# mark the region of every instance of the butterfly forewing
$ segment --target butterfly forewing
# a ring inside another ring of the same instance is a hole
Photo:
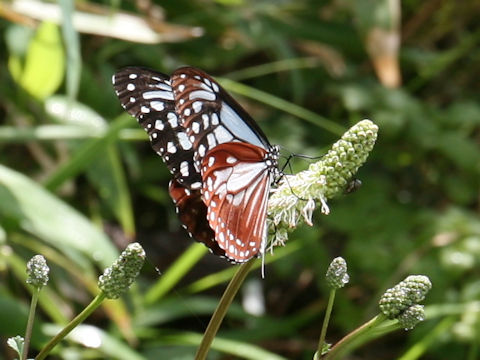
[[[212,78],[201,70],[189,67],[184,67],[175,71],[171,78],[172,86],[175,96],[176,110],[195,150],[194,158],[198,169],[202,160],[209,151],[219,144],[236,141],[250,143],[268,150],[270,146],[263,132],[243,108]]]
[[[115,74],[112,79],[115,90],[125,110],[135,117],[147,132],[153,149],[160,155],[175,178],[181,184],[191,189],[199,189],[201,185],[201,178],[192,161],[194,152],[193,145],[181,124],[175,109],[174,95],[168,75],[141,68],[132,67],[123,69]]]
[[[263,250],[263,243],[266,239],[266,220],[267,204],[272,176],[271,169],[265,160],[268,152],[260,147],[245,143],[236,142],[222,144],[212,149],[202,161],[203,199],[208,208],[207,218],[210,226],[215,232],[215,238],[220,248],[224,250],[227,257],[236,262],[245,262]]]

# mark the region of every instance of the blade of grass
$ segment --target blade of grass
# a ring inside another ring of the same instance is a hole
[[[23,143],[27,141],[41,141],[64,140],[80,139],[101,138],[104,136],[106,131],[102,129],[93,129],[85,126],[67,125],[40,125],[38,126],[22,128],[11,126],[0,126],[0,143]],[[128,141],[147,141],[148,139],[145,131],[141,129],[127,129],[118,130],[118,139]]]
[[[224,88],[230,91],[261,102],[295,116],[331,132],[337,135],[341,135],[345,132],[346,128],[328,119],[295,104],[270,94],[249,86],[227,79],[217,79]]]
[[[135,226],[132,206],[130,194],[127,184],[125,172],[121,162],[117,147],[113,143],[106,147],[104,156],[99,157],[89,165],[87,171],[88,177],[98,190],[99,193],[120,223],[125,234],[129,237],[133,237],[135,233]]]
[[[65,253],[73,256],[75,251],[79,252],[102,266],[109,266],[117,256],[117,252],[109,238],[86,218],[69,205],[58,198],[24,175],[4,166],[0,165],[0,215],[25,231],[60,249]]]
[[[152,304],[156,302],[175,286],[188,271],[207,253],[207,249],[204,245],[197,243],[193,243],[168,269],[160,278],[158,282],[146,293],[145,300],[146,304]]]
[[[75,176],[83,170],[102,153],[111,142],[115,141],[118,137],[118,132],[123,128],[129,125],[132,121],[131,117],[126,114],[120,116],[111,123],[103,138],[90,140],[79,148],[69,161],[58,168],[57,171],[50,176],[45,183],[45,187],[50,190],[53,190],[57,188],[67,180]]]
[[[263,76],[271,74],[285,71],[289,71],[297,69],[306,68],[314,68],[319,66],[320,62],[318,58],[310,57],[305,58],[295,58],[285,59],[263,64],[246,68],[228,73],[225,77],[231,80],[239,81]]]
[[[81,59],[79,38],[78,34],[73,25],[72,19],[75,11],[73,0],[59,0],[60,5],[62,12],[62,32],[65,45],[67,58],[66,67],[66,87],[69,103],[71,103],[76,99],[80,83],[80,77],[82,64]]]
[[[204,291],[210,288],[221,284],[230,280],[236,271],[236,267],[231,267],[226,269],[210,275],[204,277],[198,280],[184,288],[181,292],[191,293],[195,293]],[[277,248],[274,256],[266,256],[265,260],[267,265],[273,262],[281,259],[300,249],[300,245],[299,242],[292,241],[294,242],[289,242],[287,246],[281,248]],[[257,262],[253,265],[252,270],[262,267],[260,262]],[[266,270],[268,273],[268,268]]]
[[[212,349],[243,359],[256,360],[287,360],[285,358],[254,345],[243,342],[217,337],[216,337],[212,344]],[[184,345],[189,344],[194,345],[198,345],[201,339],[201,334],[184,332],[186,333],[181,333],[169,335],[159,335],[158,337],[163,343],[168,344]]]

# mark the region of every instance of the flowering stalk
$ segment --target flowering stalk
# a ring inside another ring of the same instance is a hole
[[[347,131],[340,140],[336,142],[324,157],[319,161],[310,165],[308,169],[295,175],[285,175],[270,197],[268,207],[268,215],[269,227],[273,236],[271,246],[285,243],[288,237],[288,232],[303,221],[309,225],[313,225],[312,220],[313,211],[319,203],[323,214],[329,214],[327,200],[343,193],[350,183],[352,178],[359,168],[366,160],[375,143],[377,137],[378,127],[371,120],[362,120]]]
[[[42,360],[46,358],[52,349],[78,325],[84,321],[89,315],[101,305],[105,298],[112,299],[117,299],[123,293],[127,291],[138,275],[145,261],[145,252],[139,243],[132,243],[124,250],[117,260],[113,263],[111,267],[106,268],[103,274],[99,278],[98,284],[101,291],[84,310],[73,319],[53,338],[46,345],[37,356],[35,360]]]
[[[423,301],[426,295],[431,288],[431,283],[428,277],[420,275],[411,275],[391,289],[388,289],[382,296],[379,302],[381,313],[369,321],[347,335],[332,347],[324,359],[329,360],[337,359],[342,357],[357,347],[372,339],[402,328],[408,331],[425,318],[423,307],[417,303]],[[392,323],[387,319],[395,319],[399,321]]]
[[[56,335],[47,343],[36,357],[35,360],[42,360],[46,358],[54,347],[63,339],[77,326],[85,320],[92,312],[98,308],[106,297],[105,293],[99,293],[92,301],[84,310],[73,319]]]
[[[252,267],[255,261],[253,259],[239,266],[234,276],[227,287],[214,313],[211,318],[195,356],[195,360],[205,360],[210,347],[227,312],[230,305]]]
[[[34,287],[27,324],[23,349],[21,356],[21,360],[26,360],[27,358],[32,333],[36,307],[40,291],[48,283],[49,277],[48,279],[49,268],[44,257],[41,255],[35,255],[27,264],[27,276],[26,283],[31,285]]]
[[[347,265],[345,260],[340,257],[336,257],[331,263],[328,268],[326,275],[326,279],[328,284],[331,289],[328,303],[324,320],[318,345],[317,351],[314,356],[314,360],[318,360],[323,354],[328,352],[330,346],[325,341],[328,325],[334,302],[336,290],[342,288],[347,284],[349,280],[349,276],[347,272]]]

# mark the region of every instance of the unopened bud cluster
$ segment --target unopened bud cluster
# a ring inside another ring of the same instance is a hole
[[[424,319],[423,307],[418,305],[419,302],[423,301],[427,293],[431,289],[432,285],[428,277],[421,275],[411,275],[394,287],[386,291],[380,300],[379,304],[381,312],[390,319],[399,319],[400,323],[407,329],[412,328],[415,324]]]
[[[283,243],[287,238],[288,230],[297,226],[302,220],[311,226],[313,210],[320,204],[322,213],[329,214],[327,200],[342,193],[348,185],[351,179],[358,169],[366,160],[374,145],[377,138],[378,127],[371,120],[362,120],[347,131],[340,140],[336,142],[324,157],[319,161],[310,165],[308,169],[295,175],[285,175],[280,182],[278,188],[274,189],[268,203],[269,227],[275,235],[274,243]]]
[[[339,289],[345,286],[349,281],[349,276],[347,272],[347,265],[345,260],[341,257],[338,257],[333,260],[328,268],[326,275],[326,279],[329,286],[333,289]]]
[[[409,330],[414,328],[418,323],[425,320],[425,313],[423,305],[416,304],[408,308],[402,313],[398,316],[398,320],[400,324],[405,330]]]
[[[44,257],[41,255],[35,255],[27,264],[27,276],[26,283],[38,288],[46,285],[49,279],[48,275],[49,273],[49,268]]]
[[[99,287],[105,294],[108,299],[116,299],[130,287],[138,275],[145,261],[145,252],[139,243],[133,243],[128,246],[111,267],[106,268],[103,274],[99,278]]]

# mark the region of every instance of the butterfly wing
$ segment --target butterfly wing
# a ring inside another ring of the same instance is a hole
[[[252,144],[267,150],[271,147],[264,133],[248,114],[212,77],[200,70],[190,67],[178,68],[172,75],[171,82],[175,97],[176,110],[195,150],[194,157],[197,170],[202,160],[209,151],[219,144],[236,141]]]
[[[193,159],[194,152],[193,145],[181,124],[175,109],[174,95],[168,75],[137,67],[128,67],[117,72],[112,79],[115,91],[124,109],[138,120],[141,125],[148,133],[152,148],[161,156],[170,171],[178,182],[189,189],[199,189],[201,185],[201,176],[194,166]]]
[[[267,153],[263,148],[245,143],[235,142],[221,144],[212,149],[202,161],[203,199],[208,208],[207,217],[210,226],[215,233],[215,238],[219,247],[225,251],[225,256],[236,262],[245,262],[263,250],[266,239],[266,223],[267,205],[271,181],[271,174],[269,166],[264,160]]]
[[[152,147],[163,159],[173,176],[169,189],[170,194],[176,205],[180,220],[195,239],[206,244],[216,255],[225,256],[234,262],[245,262],[263,250],[266,233],[266,217],[273,162],[266,159],[273,149],[261,129],[239,104],[213,79],[202,71],[191,67],[180,68],[173,73],[172,77],[143,68],[132,67],[121,70],[113,76],[113,82],[116,93],[125,109],[136,118],[148,133]]]
[[[220,256],[224,256],[225,252],[220,248],[215,240],[215,235],[207,220],[207,208],[202,199],[201,190],[189,190],[180,184],[175,180],[171,180],[169,187],[169,192],[175,204],[179,218],[185,228],[194,239],[206,245],[211,251],[213,253]]]

